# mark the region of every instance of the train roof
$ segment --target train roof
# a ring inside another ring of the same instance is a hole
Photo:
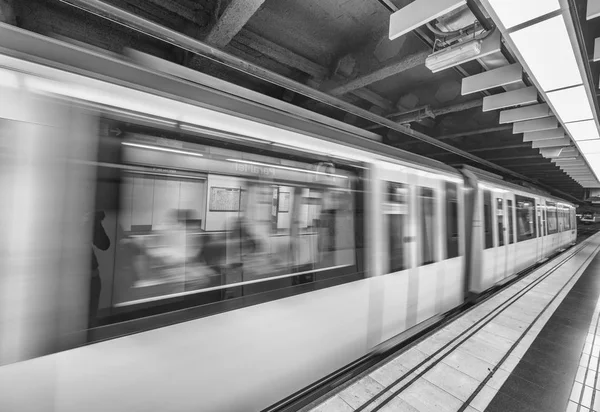
[[[546,191],[534,186],[523,183],[524,184],[519,184],[507,181],[502,178],[502,176],[496,175],[467,165],[463,165],[462,169],[470,171],[476,175],[480,180],[500,186],[503,188],[510,189],[517,191],[543,196],[554,200],[573,205],[573,203],[561,198],[557,197]]]
[[[346,150],[339,150],[340,157],[350,157],[356,161],[372,161],[377,160],[405,164],[424,170],[433,169],[455,175],[460,173],[455,169],[441,162],[395,148],[380,142],[381,136],[259,93],[158,58],[133,51],[128,51],[128,58],[111,55],[33,33],[13,27],[3,28],[3,34],[0,38],[0,45],[4,54],[24,61],[38,64],[89,78],[148,93],[148,99],[155,95],[253,121],[259,124],[299,133],[343,146]]]

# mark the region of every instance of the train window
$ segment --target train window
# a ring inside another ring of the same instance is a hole
[[[548,234],[554,234],[558,232],[558,223],[557,214],[556,203],[552,202],[546,202],[547,212],[547,220]]]
[[[508,201],[507,199],[507,204],[508,222],[509,244],[513,244],[514,242],[514,227],[513,212],[514,214],[513,207],[513,201],[509,199]]]
[[[560,205],[557,209],[558,217],[558,224],[559,232],[562,232],[564,228],[564,215],[563,210],[561,206]]]
[[[572,229],[571,222],[571,217],[570,208],[567,206],[564,211],[565,215],[565,230],[570,230]]]
[[[558,226],[558,231],[561,232],[563,231],[564,225],[564,217],[563,210],[561,206],[558,206],[557,208]]]
[[[538,220],[538,232],[540,236],[543,236],[542,221],[542,207],[541,203],[538,203],[536,209]]]
[[[459,256],[459,234],[458,211],[458,202],[457,185],[454,183],[446,182],[445,186],[446,192],[446,235],[447,257],[449,259]]]
[[[436,230],[435,225],[435,203],[434,190],[426,187],[419,187],[420,218],[419,223],[420,229],[421,261],[421,265],[425,265],[434,263],[436,259],[435,242],[436,239],[435,234]]]
[[[547,215],[546,208],[542,206],[542,216],[543,222],[540,230],[542,236],[546,236],[547,234]]]
[[[504,243],[504,218],[503,203],[503,199],[499,198],[496,199],[497,207],[497,215],[498,237],[498,245],[503,247]]]
[[[493,246],[493,238],[492,215],[492,207],[491,194],[489,190],[485,190],[483,193],[483,205],[484,223],[485,245],[485,249],[492,248]]]
[[[180,315],[196,317],[203,313],[214,313],[247,304],[246,296],[262,294],[259,300],[285,296],[292,287],[311,283],[313,289],[361,278],[356,222],[360,210],[357,204],[362,198],[357,188],[361,180],[351,167],[336,169],[311,164],[304,158],[293,160],[287,155],[284,168],[278,158],[190,143],[183,143],[151,136],[127,134],[120,143],[119,176],[106,187],[118,200],[103,210],[103,225],[112,246],[108,252],[96,251],[102,285],[98,316],[101,325],[207,305],[218,305]],[[161,145],[178,148],[160,151]],[[241,297],[236,305],[227,302]]]
[[[405,257],[405,231],[408,215],[408,189],[405,184],[388,182],[387,185],[387,193],[386,200],[383,211],[386,225],[389,231],[388,241],[389,245],[389,272],[391,273],[403,270],[407,268]]]
[[[517,242],[528,240],[537,237],[535,218],[535,200],[532,198],[517,195],[515,196],[517,219],[516,218],[517,228]]]

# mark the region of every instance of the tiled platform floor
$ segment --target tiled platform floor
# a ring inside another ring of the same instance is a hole
[[[435,333],[419,341],[387,363],[374,369],[317,406],[311,412],[396,411],[466,411],[470,412],[499,411],[587,411],[595,403],[600,405],[600,383],[596,374],[600,351],[600,331],[598,324],[600,285],[600,255],[596,256],[600,243],[600,234],[591,237],[579,247],[568,251],[474,308]]]

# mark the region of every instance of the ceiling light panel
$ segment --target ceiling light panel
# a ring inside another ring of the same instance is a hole
[[[568,131],[572,138],[576,141],[584,141],[589,140],[600,139],[600,135],[598,129],[594,120],[588,120],[584,121],[576,122],[572,123],[568,123],[565,125]]]
[[[489,2],[503,24],[507,29],[536,18],[559,9],[560,5],[558,0],[531,0],[527,1],[519,0],[489,0]]]
[[[598,175],[600,174],[600,154],[591,154],[586,156],[589,165],[595,174]]]
[[[581,84],[583,82],[563,16],[561,15],[522,29],[510,34],[512,40],[543,91],[549,91]],[[521,2],[522,3],[537,3],[537,1]]]
[[[547,93],[547,98],[555,109],[557,116],[561,119],[563,123],[567,123],[593,119],[593,115],[588,98],[583,85],[569,88]]]
[[[582,141],[578,142],[578,145],[581,152],[587,157],[588,154],[600,154],[600,140],[589,140],[587,141]]]

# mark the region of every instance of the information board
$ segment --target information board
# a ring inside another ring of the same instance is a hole
[[[284,192],[280,191],[279,194],[279,202],[278,209],[279,213],[288,213],[290,209],[290,192]]]
[[[210,189],[210,195],[209,210],[215,212],[236,212],[240,210],[240,188],[212,187]]]

